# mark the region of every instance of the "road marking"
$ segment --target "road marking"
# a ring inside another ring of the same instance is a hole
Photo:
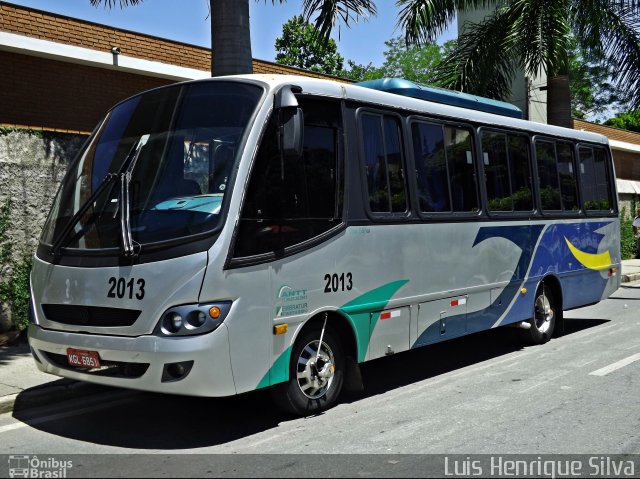
[[[590,375],[599,376],[604,376],[612,372],[622,368],[639,360],[640,360],[640,353],[638,353],[633,355],[590,373]]]

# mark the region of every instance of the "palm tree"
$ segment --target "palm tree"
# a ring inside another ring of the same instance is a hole
[[[210,0],[212,48],[211,71],[213,76],[253,73],[249,19],[249,0]],[[323,38],[328,39],[333,27],[341,20],[347,27],[351,21],[356,21],[361,17],[376,15],[376,8],[373,0],[302,0],[303,14],[306,20],[315,15],[315,26]],[[90,0],[91,5],[96,6],[103,5],[110,8],[119,3],[120,7],[139,4],[143,0]],[[270,0],[273,4],[286,2],[286,0]]]
[[[501,99],[507,97],[516,69],[524,69],[528,75],[535,76],[541,71],[547,72],[547,93],[548,123],[572,128],[569,83],[569,53],[573,36],[583,52],[596,58],[602,58],[616,66],[617,82],[632,98],[632,106],[640,106],[640,2],[636,0],[396,0],[400,10],[398,23],[405,30],[407,43],[433,41],[455,17],[456,13],[480,8],[495,7],[495,11],[478,24],[466,24],[464,33],[459,36],[457,47],[447,56],[439,69],[439,79],[449,88]]]

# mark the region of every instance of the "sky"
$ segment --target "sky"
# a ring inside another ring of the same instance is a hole
[[[206,47],[211,46],[208,0],[144,0],[140,5],[121,9],[119,5],[111,9],[91,7],[89,0],[7,0],[13,3],[125,29]],[[384,60],[385,41],[403,34],[396,26],[397,12],[394,0],[376,0],[378,15],[366,21],[361,21],[347,28],[343,25],[338,32],[337,27],[332,36],[337,43],[340,54],[346,59],[360,64],[380,66]],[[275,61],[275,39],[282,34],[282,25],[289,19],[301,12],[301,0],[292,0],[282,5],[272,5],[271,0],[250,0],[251,32],[253,57],[262,60]],[[438,44],[456,37],[455,25],[438,39]]]

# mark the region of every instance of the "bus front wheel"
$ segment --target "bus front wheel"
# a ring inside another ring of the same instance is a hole
[[[341,392],[344,380],[345,358],[342,345],[334,331],[328,325],[322,335],[322,324],[317,324],[302,332],[292,348],[289,381],[278,386],[273,391],[276,402],[282,409],[297,415],[309,415],[318,413],[331,407],[335,404]]]
[[[554,292],[550,286],[543,283],[538,288],[534,302],[533,317],[528,321],[530,328],[519,331],[524,342],[531,345],[536,345],[543,344],[549,341],[553,334],[556,323],[556,319],[558,316],[558,304],[555,299]]]

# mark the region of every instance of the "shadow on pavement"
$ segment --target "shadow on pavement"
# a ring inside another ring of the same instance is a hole
[[[9,363],[13,360],[19,357],[30,357],[31,355],[29,346],[27,341],[26,334],[20,334],[17,338],[13,339],[10,344],[0,347],[0,367]]]
[[[37,429],[59,437],[108,446],[148,450],[153,449],[170,451],[208,447],[227,443],[275,428],[282,422],[293,419],[278,410],[270,400],[268,391],[259,391],[230,398],[198,398],[145,393],[135,394],[129,401],[119,402],[76,415],[70,414],[44,421],[35,417],[29,417],[29,411],[15,412],[14,417]],[[365,392],[344,397],[343,402],[350,403],[420,381],[447,373],[522,349],[513,336],[511,329],[499,328],[373,361],[362,365],[362,373],[365,385]],[[598,319],[570,319],[566,321],[565,336],[609,322]]]

